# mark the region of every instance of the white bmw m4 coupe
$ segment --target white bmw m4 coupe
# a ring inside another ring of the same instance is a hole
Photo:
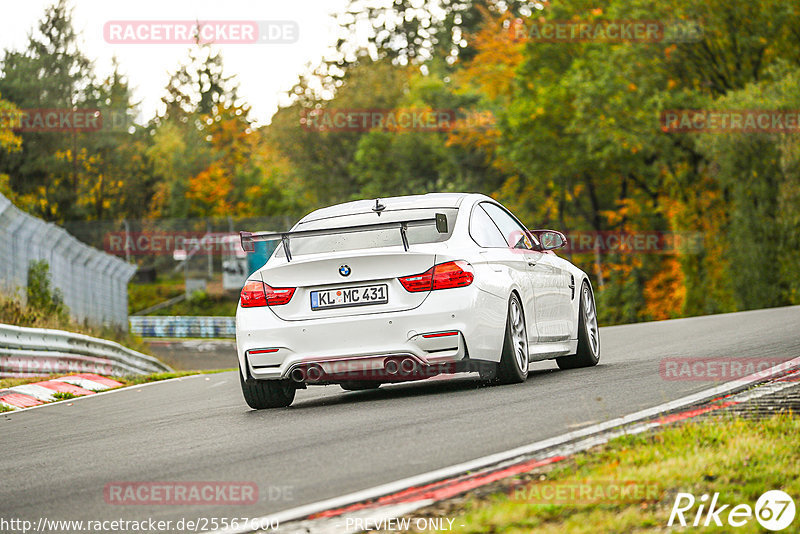
[[[256,241],[280,241],[267,263],[249,277],[242,290],[236,317],[236,336],[242,390],[247,404],[256,409],[289,406],[297,390],[313,384],[338,384],[346,390],[372,389],[382,384],[424,379],[443,373],[478,372],[483,379],[507,384],[526,381],[530,362],[554,358],[561,369],[596,366],[601,351],[593,290],[587,274],[553,252],[567,244],[564,234],[550,230],[528,230],[513,214],[496,201],[482,194],[434,194],[350,202],[313,211],[285,233],[241,232],[242,248],[253,252]]]

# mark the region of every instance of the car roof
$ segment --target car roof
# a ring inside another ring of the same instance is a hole
[[[386,207],[386,211],[390,211],[410,209],[458,208],[466,197],[484,197],[484,195],[469,193],[427,193],[429,194],[380,198],[380,203]],[[304,217],[301,222],[305,223],[322,219],[372,212],[375,205],[375,199],[354,201],[323,208],[314,211]]]

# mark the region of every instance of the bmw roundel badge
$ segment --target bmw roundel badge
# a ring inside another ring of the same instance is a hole
[[[339,269],[339,274],[344,277],[350,276],[351,272],[351,268],[347,265],[341,265]]]

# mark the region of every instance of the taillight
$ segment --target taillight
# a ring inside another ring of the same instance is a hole
[[[272,288],[264,282],[264,286],[266,290],[266,298],[268,306],[274,306],[287,304],[291,300],[296,288]]]
[[[263,282],[255,281],[247,281],[241,291],[240,295],[241,307],[253,307],[266,306],[267,304],[266,295]]]
[[[423,273],[406,277],[398,278],[405,289],[410,292],[418,292],[451,288],[462,287],[470,285],[474,279],[474,273],[473,269],[469,263],[462,260],[443,263],[436,265],[427,271]]]
[[[398,278],[405,289],[409,292],[431,291],[432,279],[434,269],[433,267],[425,272],[420,274],[411,276]]]
[[[246,282],[240,294],[241,306],[246,307],[274,306],[286,304],[290,301],[296,288],[273,288],[265,283],[251,280]]]
[[[461,287],[470,285],[474,279],[474,271],[470,264],[462,260],[458,260],[437,265],[434,267],[433,282],[433,290]]]

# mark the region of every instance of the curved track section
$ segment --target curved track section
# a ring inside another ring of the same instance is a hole
[[[800,306],[685,319],[602,328],[603,355],[596,368],[561,371],[551,362],[534,364],[526,384],[483,387],[476,375],[385,387],[375,391],[345,392],[335,385],[299,391],[292,408],[254,412],[245,406],[235,372],[192,377],[12,414],[0,415],[0,467],[4,483],[0,487],[3,515],[36,521],[42,516],[52,519],[172,519],[207,517],[257,517],[377,486],[550,438],[696,393],[724,380],[666,379],[664,362],[677,358],[713,358],[719,361],[787,361],[800,356]],[[132,481],[231,481],[253,483],[260,489],[256,503],[245,505],[188,505],[130,506],[107,504],[103,492],[108,483]]]

